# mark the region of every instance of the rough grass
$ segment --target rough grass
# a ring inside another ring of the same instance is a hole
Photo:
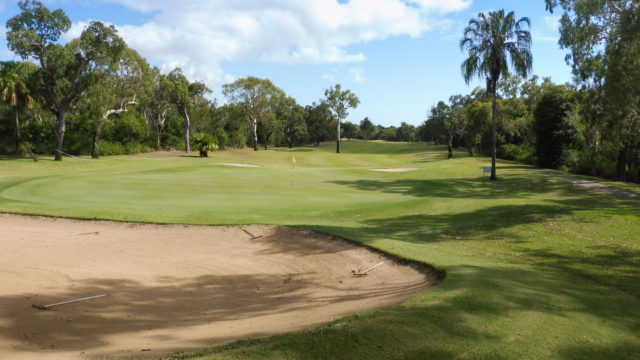
[[[447,278],[438,289],[415,297],[403,305],[341,319],[313,330],[265,339],[243,341],[177,358],[216,359],[266,358],[271,359],[407,359],[470,358],[493,359],[580,359],[589,358],[634,359],[640,351],[640,204],[568,184],[565,180],[534,172],[517,163],[499,162],[497,183],[480,176],[489,159],[467,157],[461,150],[454,159],[446,160],[446,149],[414,144],[394,144],[352,141],[343,143],[343,154],[333,154],[333,143],[320,147],[252,152],[248,150],[211,153],[209,158],[184,157],[164,158],[144,156],[107,158],[97,161],[67,159],[63,162],[19,160],[0,160],[0,211],[58,216],[169,223],[216,224],[268,223],[300,226],[340,236],[402,257],[429,263],[446,272]],[[398,173],[372,172],[370,168],[417,167],[417,171]],[[224,167],[223,162],[264,164],[259,168]],[[294,155],[296,163],[292,176],[291,160]]]

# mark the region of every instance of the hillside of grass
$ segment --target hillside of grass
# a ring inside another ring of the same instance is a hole
[[[334,154],[334,144],[254,152],[243,150],[210,153],[210,157],[141,155],[93,160],[69,158],[60,163],[45,159],[36,163],[26,159],[0,160],[0,212],[165,223],[208,224],[273,224],[299,226],[335,235],[402,257],[430,264],[447,273],[440,288],[420,295],[399,306],[341,319],[316,329],[264,339],[244,341],[182,357],[202,359],[332,359],[447,359],[451,358],[494,359],[582,359],[586,358],[635,359],[640,351],[640,203],[577,187],[561,179],[529,170],[527,166],[511,162],[498,162],[498,182],[482,177],[482,168],[491,162],[486,158],[471,158],[460,150],[454,159],[446,159],[446,148],[413,144],[344,141],[342,154]],[[373,168],[417,168],[409,172],[374,172]],[[248,168],[228,166],[224,163],[249,163],[263,166]],[[625,185],[636,191],[637,185]]]

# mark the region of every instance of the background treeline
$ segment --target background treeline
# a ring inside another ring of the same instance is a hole
[[[211,150],[243,147],[294,146],[336,139],[337,109],[346,113],[343,103],[348,95],[354,97],[351,107],[357,106],[358,99],[336,86],[337,93],[306,106],[302,106],[267,79],[248,77],[222,87],[227,103],[219,105],[205,96],[212,91],[202,83],[189,81],[178,67],[166,75],[148,62],[118,36],[116,29],[96,21],[89,24],[78,38],[64,45],[58,43],[59,36],[70,29],[71,21],[61,9],[51,11],[38,1],[19,1],[22,12],[7,22],[8,48],[25,61],[0,62],[0,154],[29,154],[36,159],[38,154],[55,154],[57,161],[64,155],[92,155],[95,159],[102,155],[130,154],[163,149],[191,150],[194,145],[204,157]],[[372,125],[366,118],[362,132],[357,125],[346,123],[343,132],[345,137],[415,140],[412,127],[409,135],[402,135],[403,130]]]
[[[620,151],[619,137],[614,132],[618,130],[608,120],[607,116],[594,98],[595,94],[592,89],[577,89],[572,85],[556,85],[548,78],[539,79],[536,75],[526,80],[519,76],[508,75],[498,82],[497,119],[497,156],[502,159],[513,160],[542,167],[568,170],[578,173],[613,178],[617,178],[617,162]],[[451,96],[447,101],[441,101],[430,109],[425,123],[417,129],[421,140],[449,146],[449,157],[453,156],[452,148],[465,147],[472,156],[476,152],[490,155],[491,147],[490,121],[491,117],[491,104],[483,88],[476,88],[471,94]],[[636,141],[630,147],[625,166],[625,179],[637,182],[640,178],[640,142]]]

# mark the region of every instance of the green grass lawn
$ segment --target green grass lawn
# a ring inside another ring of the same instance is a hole
[[[444,283],[435,290],[419,295],[399,306],[348,317],[309,331],[261,339],[244,341],[183,356],[198,359],[371,359],[375,358],[398,359],[583,359],[588,358],[637,359],[640,353],[640,203],[584,189],[561,179],[528,170],[527,166],[511,162],[498,162],[498,182],[482,177],[482,168],[491,162],[486,158],[470,158],[461,151],[447,161],[445,147],[425,148],[424,144],[396,144],[352,141],[343,143],[343,154],[334,154],[334,143],[315,148],[280,149],[255,152],[248,150],[211,153],[209,158],[186,157],[158,158],[147,155],[104,158],[100,160],[66,159],[61,163],[45,159],[36,163],[26,159],[0,160],[0,212],[165,223],[213,224],[274,224],[299,226],[333,234],[405,258],[428,263],[447,273]],[[411,172],[373,172],[370,168],[401,168],[418,168]],[[255,163],[264,167],[246,168],[224,166],[224,162]],[[291,160],[294,155],[297,162],[292,175]],[[638,186],[626,185],[629,190],[638,191]]]

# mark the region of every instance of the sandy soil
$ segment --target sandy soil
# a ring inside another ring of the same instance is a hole
[[[400,265],[375,253],[334,238],[304,230],[280,227],[248,226],[250,232],[264,236],[254,240],[238,227],[169,226],[73,220],[0,214],[0,359],[71,359],[109,356],[126,358],[155,356],[220,344],[251,337],[259,337],[307,328],[350,314],[399,303],[436,285],[436,275]],[[101,298],[54,307],[45,311],[34,308],[31,304],[44,305],[100,294],[107,294]],[[386,262],[363,278],[353,278],[352,269],[373,266],[381,261]],[[88,232],[99,234],[73,235]]]
[[[370,169],[371,171],[384,172],[403,172],[414,171],[418,169],[416,168],[383,168],[379,169]]]

